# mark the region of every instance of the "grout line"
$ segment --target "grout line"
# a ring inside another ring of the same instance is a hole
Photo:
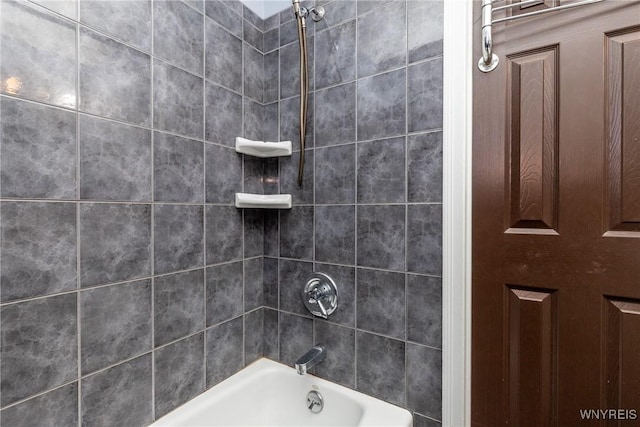
[[[155,308],[155,279],[152,277],[156,274],[155,257],[155,210],[156,194],[155,190],[156,186],[155,179],[155,132],[151,130],[151,193],[150,197],[153,203],[150,207],[150,223],[151,227],[150,244],[151,284],[151,419],[155,421],[156,417],[155,409],[156,405],[155,384],[156,378],[155,355]],[[150,69],[151,73],[150,84],[151,95],[150,104],[150,128],[155,127],[155,116],[154,112],[155,96],[155,87],[154,83],[156,70],[155,65],[155,3],[151,3],[151,17],[150,22],[151,26],[150,31],[151,36],[150,44],[151,50]]]
[[[203,145],[203,252],[203,264],[206,266],[206,214],[207,190],[207,164],[206,160],[207,146],[206,142],[207,106],[207,83],[206,79],[207,61],[207,45],[208,47],[207,28],[206,5],[203,1],[203,59],[202,63],[203,73],[203,89],[202,93],[203,105],[202,137],[205,142]],[[207,266],[203,271],[203,311],[202,315],[203,351],[202,377],[203,391],[207,391],[207,336],[206,332],[207,320]],[[210,19],[211,22],[216,22],[214,21]]]
[[[356,17],[354,26],[355,28],[354,54],[355,66],[354,72],[355,82],[355,99],[354,104],[355,114],[354,135],[356,142],[354,146],[354,217],[354,264],[358,265],[358,241],[359,237],[358,228],[358,220],[359,210],[357,205],[358,199],[358,169],[359,165],[358,158],[358,148],[359,146],[357,142],[359,138],[358,131],[359,114],[358,105],[358,93],[360,85],[358,78],[359,68],[358,54],[359,40],[358,34],[359,24],[359,20],[357,16],[357,3],[356,6]],[[358,325],[358,276],[358,268],[354,267],[354,328]],[[354,387],[358,388],[358,335],[357,330],[354,333]]]
[[[80,232],[81,226],[81,219],[80,204],[76,203],[75,207],[76,217],[76,314],[76,321],[77,369],[77,395],[78,427],[82,426],[82,382],[80,378],[82,374],[82,349],[81,296],[79,290],[81,287],[81,236]],[[76,139],[76,198],[80,201],[81,195],[81,154],[80,117],[79,113],[81,100],[80,93],[80,26],[77,22],[75,26],[76,34],[75,40],[76,46],[76,97],[75,101]],[[76,5],[76,16],[78,23],[80,19],[80,0]]]
[[[404,157],[405,155],[404,168],[405,177],[404,186],[404,200],[405,204],[404,211],[405,220],[404,235],[404,269],[405,273],[404,278],[404,340],[404,404],[408,406],[409,389],[408,380],[409,375],[408,370],[408,350],[407,346],[408,334],[408,274],[406,274],[408,267],[407,261],[409,248],[408,241],[409,234],[408,229],[408,177],[409,173],[408,164],[408,138],[404,137]],[[404,34],[405,38],[405,71],[404,75],[405,83],[405,134],[409,133],[409,76],[409,65],[408,30],[409,26],[408,19],[408,5],[406,1],[404,5],[405,13],[405,30]]]
[[[244,260],[240,259],[236,259],[234,260],[213,264],[198,266],[182,270],[178,270],[160,274],[129,279],[117,282],[95,285],[56,293],[25,298],[4,302],[0,304],[1,307],[57,296],[72,294],[77,292],[82,293],[93,290],[109,287],[122,285],[140,281],[155,279],[167,276],[171,276],[194,271],[241,262]],[[260,258],[260,256],[246,258],[249,260]]]

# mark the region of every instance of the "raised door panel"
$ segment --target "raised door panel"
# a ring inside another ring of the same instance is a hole
[[[636,236],[640,229],[640,104],[638,100],[640,96],[640,30],[609,34],[607,38],[606,64],[607,74],[607,137],[608,141],[607,160],[607,169],[608,223],[605,231],[622,232],[611,234]]]
[[[506,322],[508,327],[509,393],[509,424],[525,427],[530,426],[555,425],[557,412],[554,404],[556,400],[557,352],[557,308],[555,292],[536,289],[518,288],[507,286],[508,310]]]
[[[507,105],[507,166],[508,197],[507,232],[536,232],[535,230],[553,230],[557,227],[558,145],[557,105],[558,97],[557,47],[554,46],[509,56],[508,60],[507,91],[509,101]]]
[[[638,360],[640,352],[640,300],[605,298],[604,302],[605,324],[603,342],[604,348],[603,352],[604,356],[602,370],[605,378],[606,390],[603,399],[603,407],[625,410],[635,409],[640,417],[640,408],[637,408],[640,391],[640,364]]]

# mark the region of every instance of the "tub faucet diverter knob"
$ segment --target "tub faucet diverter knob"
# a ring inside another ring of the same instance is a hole
[[[307,309],[314,315],[327,319],[329,315],[333,313],[337,307],[337,288],[335,282],[327,275],[323,273],[313,273],[307,280],[302,292],[303,301]]]

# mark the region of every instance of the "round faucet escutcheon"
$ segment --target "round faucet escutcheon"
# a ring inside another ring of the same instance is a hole
[[[337,309],[338,290],[336,285],[331,277],[323,273],[316,272],[309,276],[302,291],[302,298],[306,308],[314,315],[325,319]]]

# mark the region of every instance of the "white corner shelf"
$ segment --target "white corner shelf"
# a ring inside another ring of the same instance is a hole
[[[240,193],[235,193],[235,204],[236,208],[271,209],[290,209],[292,206],[292,196],[289,194],[265,195],[260,194]]]
[[[272,142],[256,141],[251,140],[240,137],[236,137],[236,144],[235,148],[237,152],[261,158],[266,158],[286,156],[290,156],[292,153],[292,145],[291,141]]]

